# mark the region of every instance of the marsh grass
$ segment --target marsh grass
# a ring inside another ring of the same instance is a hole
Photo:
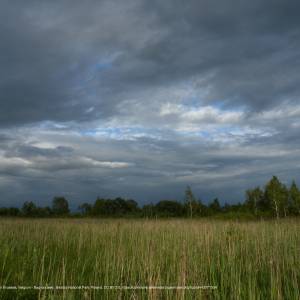
[[[106,220],[82,219],[75,220],[67,219],[1,219],[0,224],[0,286],[104,286],[217,286],[217,290],[58,290],[54,291],[40,290],[26,290],[22,291],[4,290],[0,291],[0,299],[186,299],[300,299],[300,220],[243,222],[204,220]]]

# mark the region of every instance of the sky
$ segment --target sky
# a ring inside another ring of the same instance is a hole
[[[54,196],[65,196],[72,207],[77,207],[79,203],[95,201],[96,197],[118,197],[133,198],[141,204],[167,199],[183,200],[186,185],[190,185],[196,196],[207,202],[217,196],[222,203],[234,203],[244,200],[244,190],[263,184],[275,174],[288,185],[294,179],[300,183],[300,2],[295,0],[266,0],[240,1],[192,0],[186,1],[172,0],[106,0],[88,1],[70,0],[51,1],[31,0],[23,1],[0,0],[0,206],[19,206],[25,201],[33,201],[40,205],[48,205]]]

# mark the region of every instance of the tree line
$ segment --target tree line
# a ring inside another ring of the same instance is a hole
[[[144,217],[148,218],[167,217],[187,217],[192,218],[196,217],[223,216],[229,216],[241,217],[245,216],[252,217],[271,217],[280,218],[290,216],[300,216],[300,192],[295,182],[289,187],[280,182],[276,176],[274,176],[263,188],[257,187],[247,190],[245,194],[246,198],[243,203],[233,204],[226,203],[222,206],[217,198],[206,205],[200,199],[196,199],[189,185],[185,191],[184,201],[181,202],[173,200],[162,200],[155,204],[146,204],[140,207],[136,201],[119,197],[114,199],[98,198],[93,204],[89,203],[83,203],[78,208],[79,212],[75,213],[70,212],[68,200],[63,197],[55,197],[52,202],[52,206],[39,207],[32,201],[24,203],[21,209],[14,207],[4,207],[0,208],[0,216],[48,217],[84,216],[95,217]]]

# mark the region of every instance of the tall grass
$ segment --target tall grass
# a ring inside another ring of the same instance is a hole
[[[0,299],[186,299],[300,299],[300,220],[241,222],[202,220],[87,220],[52,219],[50,220],[2,219],[0,223],[0,286],[142,286],[218,286],[215,290],[101,290],[90,289],[74,290],[0,290]]]

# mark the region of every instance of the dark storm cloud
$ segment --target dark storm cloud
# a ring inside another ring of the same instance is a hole
[[[278,174],[285,180],[300,179],[298,162],[300,158],[299,148],[300,110],[299,102],[300,90],[298,79],[300,71],[300,3],[296,1],[233,1],[197,0],[185,1],[173,0],[157,1],[120,0],[86,1],[10,1],[2,0],[0,10],[0,188],[7,202],[27,200],[22,197],[48,199],[55,194],[66,194],[76,201],[94,199],[97,195],[110,196],[123,195],[145,201],[152,201],[161,198],[182,198],[182,191],[186,184],[191,184],[197,193],[209,198],[217,195],[232,198],[223,200],[242,200],[244,189],[267,180],[272,174]],[[9,192],[13,186],[15,193]]]
[[[229,105],[241,105],[256,110],[261,108],[270,107],[283,101],[296,101],[299,94],[297,75],[299,71],[299,19],[296,12],[299,8],[299,4],[295,1],[278,2],[280,1],[258,1],[244,2],[228,1],[220,3],[219,1],[187,1],[183,5],[182,1],[157,1],[155,6],[152,2],[146,5],[145,11],[152,13],[162,32],[161,36],[148,40],[143,48],[131,53],[124,60],[120,56],[119,75],[119,80],[128,80],[135,83],[139,86],[175,83],[183,79],[194,78],[201,79],[198,86],[200,90],[209,87],[211,91],[204,101],[224,102]],[[130,69],[126,68],[128,60],[134,62]]]
[[[175,85],[179,81],[195,78],[200,79],[198,89],[210,87],[210,94],[201,102],[214,101],[222,101],[229,105],[239,105],[257,109],[271,106],[282,101],[296,101],[299,96],[297,77],[299,71],[299,45],[300,23],[297,13],[300,8],[298,1],[229,1],[224,2],[216,1],[143,1],[86,1],[53,1],[49,2],[33,1],[20,2],[2,1],[1,6],[0,90],[1,112],[0,121],[2,126],[28,123],[46,120],[65,121],[76,120],[80,121],[95,118],[106,118],[116,113],[116,105],[132,96],[136,90],[148,88],[156,89],[160,85]],[[113,52],[118,53],[115,59],[109,57]]]
[[[74,120],[84,120],[86,116],[85,111],[90,105],[88,96],[80,88],[81,83],[80,73],[84,72],[93,57],[89,57],[90,53],[80,49],[85,47],[86,40],[80,40],[80,29],[84,24],[78,24],[76,16],[70,16],[70,12],[65,5],[53,4],[37,1],[11,3],[10,1],[4,1],[1,5],[0,17],[1,21],[0,32],[1,45],[0,50],[0,63],[1,67],[0,74],[0,93],[1,109],[0,122],[2,126],[29,123],[47,120],[65,121]],[[98,54],[101,49],[95,47],[93,55]],[[82,31],[89,29],[84,27]]]

